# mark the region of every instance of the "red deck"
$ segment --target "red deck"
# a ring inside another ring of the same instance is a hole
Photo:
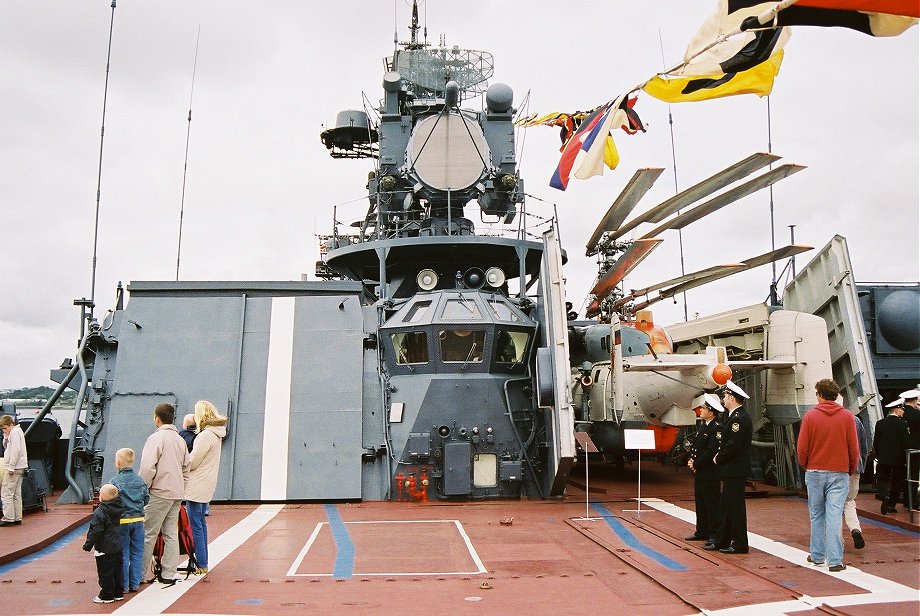
[[[910,523],[908,512],[881,517],[873,494],[860,494],[857,502],[867,546],[857,552],[845,533],[846,571],[835,574],[806,564],[809,528],[804,499],[756,484],[747,503],[752,553],[732,556],[703,551],[700,544],[681,540],[693,531],[692,490],[686,470],[642,463],[642,513],[633,513],[637,488],[635,465],[616,477],[610,468],[591,466],[591,519],[585,519],[584,490],[574,482],[565,501],[462,503],[362,503],[265,505],[214,505],[209,520],[211,572],[169,588],[152,585],[118,603],[97,606],[91,600],[98,590],[92,556],[80,550],[90,506],[51,506],[50,511],[27,514],[22,526],[0,528],[0,591],[13,613],[48,614],[99,613],[180,614],[378,613],[382,610],[415,613],[506,613],[551,614],[586,612],[644,614],[752,613],[917,614],[920,606],[920,527]]]

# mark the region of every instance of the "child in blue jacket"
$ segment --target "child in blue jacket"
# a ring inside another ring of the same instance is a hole
[[[123,448],[116,451],[115,464],[118,474],[110,481],[118,490],[124,508],[120,523],[123,547],[122,552],[123,592],[136,592],[143,578],[142,563],[144,544],[144,507],[149,501],[148,487],[142,478],[133,471],[135,452],[129,448]]]

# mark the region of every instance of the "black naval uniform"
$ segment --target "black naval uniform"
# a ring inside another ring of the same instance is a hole
[[[696,525],[695,536],[706,539],[711,543],[716,544],[721,521],[719,513],[720,483],[720,470],[712,460],[719,451],[719,441],[717,437],[720,426],[718,420],[714,419],[707,423],[703,422],[699,426],[690,452],[694,471],[694,490],[696,514]]]
[[[909,432],[908,444],[910,449],[920,449],[920,409],[905,404],[903,418],[908,426]],[[911,495],[910,505],[915,509],[920,509],[920,502],[918,502],[920,486],[920,455],[914,453],[911,458],[910,477],[913,483],[907,483],[907,493]]]
[[[909,444],[909,438],[908,425],[905,419],[893,413],[889,414],[877,422],[873,441],[873,449],[878,463],[877,478],[877,493],[882,499],[881,509],[883,514],[895,510],[906,475],[905,451]]]
[[[723,549],[730,547],[743,554],[749,550],[746,523],[745,486],[751,467],[752,425],[750,417],[743,407],[738,407],[731,414],[727,415],[720,431],[720,445],[716,460],[723,482],[720,502],[721,514],[721,525],[716,547]]]

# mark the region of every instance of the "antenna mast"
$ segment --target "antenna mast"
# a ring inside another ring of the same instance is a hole
[[[185,150],[183,175],[180,204],[180,211],[178,237],[176,273],[176,280],[179,281],[179,274],[181,254],[182,231],[184,215],[184,207],[188,162],[188,158],[192,112],[192,104],[197,65],[197,60],[200,41],[200,35],[201,25],[199,21],[196,43],[196,49],[194,58],[189,107],[187,131]]]
[[[668,104],[668,115],[672,155],[672,162],[674,174],[674,184],[675,194],[679,193],[679,188],[677,174],[675,140],[673,126],[674,123],[670,104]],[[681,272],[682,276],[686,274],[685,267],[685,263],[682,239],[682,229],[678,229],[678,239],[680,256]],[[686,323],[688,320],[688,311],[686,290],[682,294],[684,318]],[[659,30],[659,42],[663,66],[666,67],[663,49],[663,42],[660,29]],[[680,210],[677,210],[677,214],[680,215]]]
[[[97,183],[93,250],[91,284],[91,290],[89,302],[89,318],[92,318],[95,305],[95,295],[99,220],[101,196],[101,180],[106,110],[108,86],[110,67],[114,21],[114,11],[116,7],[116,0],[112,0],[111,7],[110,29],[109,33],[104,91],[101,132],[100,137],[100,149],[97,176]],[[84,311],[86,306],[84,302]]]

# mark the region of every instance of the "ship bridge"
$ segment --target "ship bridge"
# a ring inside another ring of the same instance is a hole
[[[501,294],[466,290],[417,293],[393,314],[380,329],[386,363],[392,375],[423,374],[478,373],[523,374],[526,369],[531,344],[537,323],[509,299]]]

